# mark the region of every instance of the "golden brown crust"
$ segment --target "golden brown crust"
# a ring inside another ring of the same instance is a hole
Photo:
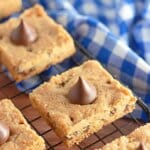
[[[117,139],[106,145],[102,148],[99,150],[122,150],[123,148],[127,150],[139,150],[140,148],[140,143],[143,142],[147,149],[147,150],[150,149],[150,124],[146,124],[148,125],[145,125],[141,127],[137,128],[137,129],[127,136],[123,136],[118,139]]]
[[[35,107],[54,129],[58,135],[62,138],[67,145],[70,146],[81,141],[86,137],[102,128],[105,125],[117,119],[130,112],[134,109],[136,100],[131,91],[122,85],[117,81],[96,61],[88,61],[78,67],[76,67],[65,72],[60,75],[55,76],[51,78],[49,82],[45,83],[36,89],[30,94],[30,98],[33,105]],[[78,105],[69,103],[68,94],[69,90],[76,81],[80,75],[87,81],[96,87],[98,95],[96,99],[93,104],[83,105]]]
[[[22,6],[22,0],[15,0],[15,3],[14,0],[0,0],[0,19],[5,18],[3,17],[7,17],[12,14],[21,10]]]
[[[35,131],[32,130],[26,121],[23,116],[18,109],[14,106],[10,100],[6,99],[0,101],[0,120],[8,125],[10,129],[10,136],[7,142],[1,145],[0,146],[0,150],[22,150],[33,150],[37,149],[40,150],[44,150],[45,148],[44,140],[39,136],[37,135]]]
[[[58,63],[69,57],[75,53],[75,50],[74,43],[71,37],[65,30],[62,26],[56,23],[49,17],[48,16],[44,10],[40,5],[35,5],[35,6],[27,10],[21,15],[19,19],[11,19],[5,23],[1,24],[0,25],[0,45],[1,61],[8,69],[16,81],[20,81],[27,78],[37,74],[41,72],[50,66]],[[10,41],[10,35],[13,29],[17,27],[20,22],[20,18],[22,18],[29,24],[33,27],[35,28],[38,33],[38,38],[35,42],[28,46],[27,47],[23,46],[17,46]]]

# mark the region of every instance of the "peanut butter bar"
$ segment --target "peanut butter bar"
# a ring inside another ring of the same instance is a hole
[[[38,5],[38,4],[27,10],[18,18],[14,18],[7,21],[6,23],[0,24],[0,58],[2,63],[7,67],[12,76],[16,81],[20,81],[26,79],[43,71],[52,65],[56,64],[60,62],[74,54],[75,50],[74,43],[71,37],[65,30],[62,26],[58,24],[47,15],[42,6]]]
[[[84,63],[80,66],[73,68],[59,75],[52,77],[49,82],[46,82],[36,89],[30,94],[30,99],[32,104],[41,114],[47,121],[55,131],[57,134],[69,147],[76,143],[77,144],[87,137],[100,129],[104,126],[125,115],[130,112],[132,112],[135,107],[136,98],[133,95],[131,91],[116,80],[96,61],[91,60]]]
[[[3,17],[7,17],[12,14],[21,10],[22,4],[22,0],[14,0],[16,1],[12,0],[0,0],[0,19],[5,18]]]
[[[98,150],[149,150],[150,148],[150,124],[146,124],[148,125],[145,125],[141,127],[140,127],[127,136],[123,136],[119,138],[104,146],[103,148],[102,148]]]
[[[29,125],[26,121],[21,113],[13,104],[10,100],[5,99],[0,101],[0,150],[45,150],[45,145],[44,141],[41,137],[37,135],[35,131],[31,129]],[[8,127],[9,129],[11,131],[8,131]]]

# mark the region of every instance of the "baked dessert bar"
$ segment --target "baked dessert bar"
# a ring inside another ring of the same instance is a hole
[[[71,37],[65,30],[62,26],[53,21],[46,13],[43,8],[43,7],[37,4],[31,8],[27,9],[19,18],[15,18],[9,19],[6,23],[0,24],[0,56],[1,62],[7,67],[10,72],[12,76],[16,81],[20,81],[30,77],[37,74],[41,72],[52,65],[60,62],[74,54],[75,50],[74,43]]]
[[[149,150],[150,148],[150,124],[146,124],[148,125],[145,125],[141,127],[140,127],[127,136],[123,136],[119,138],[104,146],[103,148],[102,148],[98,150]]]
[[[14,0],[0,0],[0,19],[5,18],[3,17],[7,17],[12,14],[21,10],[22,4],[22,0],[15,0],[15,3]]]
[[[34,130],[32,130],[26,121],[21,113],[13,104],[10,100],[6,99],[0,101],[0,150],[34,150],[36,149],[41,150],[45,150],[45,144],[43,139],[39,136],[38,136]]]
[[[55,131],[57,134],[69,147],[76,143],[77,144],[94,132],[96,132],[104,126],[125,115],[130,112],[132,112],[135,107],[136,98],[135,98],[130,90],[121,84],[116,80],[96,61],[91,60],[84,63],[80,66],[73,68],[59,75],[52,77],[49,82],[46,82],[36,89],[30,94],[30,99],[32,104],[41,114],[47,121]]]

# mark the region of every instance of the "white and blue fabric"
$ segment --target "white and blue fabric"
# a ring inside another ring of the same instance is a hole
[[[49,16],[55,19],[58,23],[62,24],[75,39],[94,57],[105,66],[105,67],[109,72],[123,83],[133,90],[133,91],[137,96],[141,97],[144,102],[150,106],[150,46],[150,0],[24,0],[24,9],[28,8],[36,3],[43,5]],[[53,66],[39,75],[25,81],[16,84],[18,88],[22,91],[30,92],[28,89],[32,89],[42,83],[43,79],[46,80],[52,76],[68,69],[76,65],[75,61],[79,63],[83,61],[86,58],[78,52],[73,58],[71,58],[66,60],[62,63],[57,65],[58,66]],[[135,116],[146,121],[147,117],[145,113],[140,109],[138,107],[135,112]]]

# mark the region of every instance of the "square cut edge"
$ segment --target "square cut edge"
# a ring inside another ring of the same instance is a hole
[[[9,99],[4,99],[0,100],[0,121],[1,121],[9,126],[10,130],[10,136],[6,142],[4,144],[0,145],[0,149],[5,150],[12,149],[10,150],[21,149],[27,150],[28,149],[35,150],[33,149],[44,150],[46,148],[44,140],[33,130],[27,122],[22,114],[14,105]]]
[[[72,38],[68,32],[63,28],[63,26],[57,23],[51,18],[49,17],[44,9],[41,5],[37,4],[32,7],[26,10],[17,18],[11,18],[7,21],[1,24],[0,25],[0,62],[8,69],[12,76],[15,81],[19,82],[29,78],[40,73],[45,70],[51,66],[61,62],[66,59],[72,56],[76,51],[73,39]],[[13,29],[15,29],[18,25],[21,19],[23,19],[30,25],[35,28],[38,34],[38,37],[36,41],[27,46],[17,45],[13,44],[10,39],[10,35]]]
[[[68,147],[70,147],[75,144],[79,144],[85,138],[101,129],[105,126],[131,112],[134,110],[136,101],[137,99],[128,88],[124,86],[118,81],[113,78],[100,64],[100,63],[94,60],[90,60],[85,62],[81,65],[73,68],[59,75],[57,75],[51,78],[50,81],[46,82],[32,92],[29,96],[32,104],[40,113],[54,130],[57,134],[64,142]],[[68,94],[69,90],[76,81],[79,76],[84,77],[87,81],[95,86],[97,90],[98,95],[96,99],[92,104],[84,105],[71,104],[69,101]]]
[[[133,131],[128,135],[126,136],[122,136],[119,138],[118,138],[107,144],[103,147],[99,149],[96,150],[116,150],[116,149],[118,150],[123,148],[128,149],[132,148],[133,149],[142,149],[140,145],[142,143],[147,147],[144,149],[143,147],[143,150],[148,150],[150,147],[150,123],[146,123],[148,124],[139,127]]]

